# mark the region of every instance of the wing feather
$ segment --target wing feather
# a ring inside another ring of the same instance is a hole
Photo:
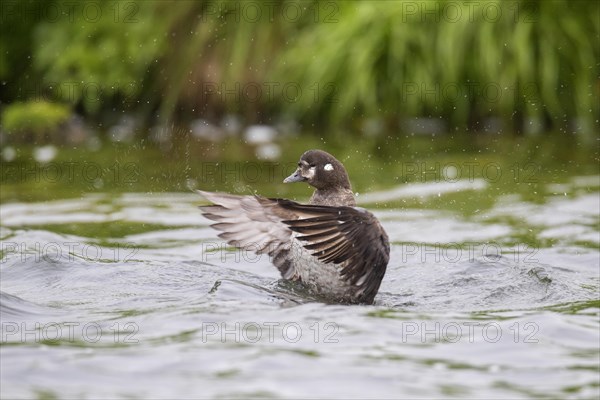
[[[300,234],[296,238],[306,243],[304,247],[322,262],[339,264],[341,268],[340,274],[352,284],[359,287],[359,292],[365,302],[371,302],[378,290],[389,261],[389,244],[387,235],[377,219],[373,214],[363,209],[352,207],[337,207],[302,205],[286,200],[278,200],[278,204],[283,208],[290,211],[308,215],[306,219],[283,220],[292,230]]]
[[[218,236],[225,240],[229,245],[244,249],[253,251],[259,254],[268,254],[274,264],[285,279],[294,279],[295,275],[294,268],[288,257],[292,232],[286,225],[281,223],[282,215],[286,218],[294,218],[293,214],[279,210],[278,214],[274,212],[275,201],[265,202],[263,198],[252,196],[239,196],[222,193],[217,193],[198,191],[203,197],[216,204],[205,206],[200,206],[204,216],[214,222],[211,227],[221,232]]]

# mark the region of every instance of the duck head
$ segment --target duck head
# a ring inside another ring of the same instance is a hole
[[[306,182],[318,190],[328,190],[351,189],[348,175],[343,165],[333,155],[321,150],[309,150],[302,155],[298,163],[296,171],[285,179],[283,183],[302,182]]]

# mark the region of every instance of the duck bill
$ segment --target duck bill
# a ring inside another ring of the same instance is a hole
[[[301,175],[300,170],[297,169],[295,172],[286,178],[284,179],[283,183],[287,183],[300,182],[307,180]]]

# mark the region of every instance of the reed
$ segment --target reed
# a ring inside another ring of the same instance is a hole
[[[336,101],[327,98],[301,99],[295,106],[296,113],[337,124],[354,117],[370,117],[385,116],[389,118],[422,116],[443,117],[456,127],[487,116],[496,116],[511,122],[517,114],[523,118],[537,118],[548,122],[547,127],[562,127],[568,119],[587,120],[597,124],[599,113],[599,7],[597,2],[557,1],[494,1],[471,3],[472,14],[467,13],[470,4],[444,1],[426,2],[340,2],[340,22],[336,24],[319,24],[302,32],[297,45],[284,50],[284,62],[280,64],[280,74],[308,85],[313,82],[333,82],[336,89]],[[463,13],[457,18],[456,9]]]

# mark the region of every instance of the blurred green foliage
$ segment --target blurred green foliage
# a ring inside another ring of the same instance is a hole
[[[60,3],[63,10],[73,6],[74,22],[42,23],[35,27],[34,36],[36,44],[34,66],[42,78],[44,87],[56,87],[54,94],[57,98],[75,103],[81,103],[86,112],[93,114],[115,103],[125,109],[135,108],[145,85],[152,80],[152,70],[159,56],[164,50],[167,26],[156,12],[156,2],[116,2],[112,1],[92,2],[96,6],[85,9],[83,5],[65,1]],[[78,20],[78,10],[81,6],[81,16]]]
[[[374,117],[393,131],[399,131],[403,119],[417,117],[442,118],[448,130],[477,129],[484,118],[500,118],[510,130],[521,131],[529,119],[540,120],[544,129],[564,130],[575,121],[587,128],[588,137],[598,128],[600,79],[600,3],[595,1],[534,0],[458,2],[446,1],[250,1],[52,1],[3,1],[0,47],[1,102],[50,100],[70,103],[80,112],[92,117],[124,112],[141,113],[147,121],[182,122],[199,117],[216,120],[227,114],[239,114],[249,123],[269,123],[284,115],[297,119],[305,126],[354,127]]]
[[[21,133],[31,136],[38,140],[47,134],[51,137],[57,135],[59,127],[67,121],[71,113],[70,108],[63,104],[41,101],[31,102],[21,103],[14,103],[7,106],[3,109],[1,119],[4,128],[9,134]]]
[[[457,2],[373,2],[340,2],[343,23],[318,25],[301,36],[299,44],[286,49],[285,75],[301,82],[335,82],[337,101],[327,108],[327,97],[316,104],[311,104],[312,99],[303,98],[297,108],[314,113],[325,112],[325,117],[341,121],[356,110],[367,115],[444,116],[456,124],[466,124],[470,117],[498,116],[511,120],[516,112],[530,117],[549,118],[558,126],[565,117],[598,118],[599,33],[600,13],[597,2],[537,1],[518,2],[510,1],[475,2],[471,8],[456,6]]]

